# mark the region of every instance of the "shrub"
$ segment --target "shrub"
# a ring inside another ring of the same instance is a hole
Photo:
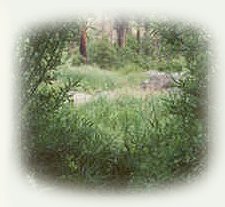
[[[69,54],[67,50],[65,50],[62,54],[62,61],[61,59],[62,64],[66,64],[68,67],[79,66],[83,64],[82,56],[80,54],[78,49],[77,48],[73,50],[72,55],[70,52]]]
[[[209,66],[208,57],[209,59],[209,52],[207,47],[207,43],[205,35],[195,30],[191,30],[188,36],[188,41],[183,40],[183,45],[184,43],[186,49],[183,52],[183,56],[185,57],[187,66],[186,71],[186,75],[180,80],[175,83],[176,87],[178,87],[181,93],[177,94],[172,94],[165,101],[166,110],[175,116],[176,120],[179,120],[180,129],[178,132],[183,138],[183,145],[179,155],[179,161],[177,162],[178,166],[184,166],[176,171],[178,171],[187,168],[197,168],[197,173],[202,166],[202,163],[205,168],[203,161],[207,154],[207,146],[208,142],[206,126],[206,112],[208,101],[206,95],[207,91],[206,91],[208,82],[207,81],[207,69]],[[191,50],[194,53],[190,53]]]
[[[103,39],[103,40],[92,43],[89,48],[90,59],[90,63],[95,63],[99,66],[104,69],[109,69],[113,66],[116,59],[116,51],[114,47],[111,44],[108,39]]]
[[[34,120],[37,132],[33,135],[34,139],[29,147],[31,155],[30,160],[37,174],[53,176],[59,181],[67,182],[71,181],[75,184],[79,184],[97,187],[102,186],[113,188],[118,185],[126,187],[130,186],[135,187],[141,187],[151,185],[157,186],[166,182],[173,182],[184,178],[189,175],[191,170],[199,163],[199,152],[204,149],[202,145],[204,142],[201,125],[195,120],[190,123],[187,128],[180,115],[172,113],[162,100],[163,95],[145,100],[130,98],[121,98],[112,102],[103,98],[79,107],[76,109],[72,106],[65,104],[47,119]]]
[[[38,28],[39,27],[35,27],[25,30],[17,42],[17,67],[18,67],[22,85],[21,100],[22,108],[30,101],[34,98],[35,100],[35,94],[39,85],[43,82],[49,82],[53,81],[49,78],[50,71],[55,70],[57,66],[61,64],[62,56],[63,51],[65,46],[70,40],[77,37],[78,33],[78,25],[75,23],[66,22],[68,23],[62,23],[58,25],[52,24],[42,25]],[[69,28],[73,28],[74,30],[72,34]]]
[[[134,72],[140,72],[144,69],[140,68],[137,64],[131,63],[127,63],[129,64],[124,65],[124,67],[119,68],[119,72],[121,72],[123,74],[128,74]]]
[[[53,24],[49,25],[43,25],[38,28],[32,28],[23,32],[17,43],[17,66],[19,70],[21,84],[22,86],[19,99],[20,105],[19,117],[21,121],[20,127],[22,136],[21,135],[22,148],[24,155],[28,160],[34,156],[33,149],[32,147],[43,138],[48,135],[46,129],[47,126],[51,123],[51,119],[59,108],[62,106],[67,97],[67,92],[71,89],[69,88],[77,85],[77,81],[72,81],[68,80],[65,84],[56,83],[54,71],[57,66],[61,64],[61,61],[63,50],[68,41],[76,37],[78,31],[77,23],[62,23],[58,25]],[[67,27],[74,29],[73,34]]]
[[[187,70],[187,63],[184,57],[180,56],[181,57],[174,58],[167,60],[163,58],[163,59],[156,61],[156,60],[151,62],[151,68],[155,69],[156,70],[170,72],[179,72]]]

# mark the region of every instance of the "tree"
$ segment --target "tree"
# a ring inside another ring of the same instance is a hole
[[[120,20],[118,17],[115,21],[115,26],[117,33],[117,42],[119,47],[121,48],[125,47],[126,43],[126,34],[128,26],[128,23],[126,19],[121,17]]]
[[[85,19],[87,20],[81,19],[79,23],[80,25],[80,33],[81,31],[80,38],[80,48],[79,46],[80,53],[84,59],[84,63],[87,64],[88,62],[88,54],[87,50],[88,42],[88,30],[91,29],[96,29],[93,27],[94,19],[95,18],[90,18],[92,17]]]
[[[87,64],[87,30],[86,28],[81,31],[80,46],[80,53],[84,58],[84,63]]]
[[[88,60],[87,51],[87,34],[88,26],[88,22],[84,22],[81,26],[81,30],[80,45],[80,53],[83,57],[84,59],[84,63],[87,64],[87,58]]]
[[[141,29],[143,26],[143,18],[141,17],[137,17],[135,20],[136,25],[135,23],[136,31],[136,38],[138,47],[137,48],[137,53],[140,53],[141,45]]]

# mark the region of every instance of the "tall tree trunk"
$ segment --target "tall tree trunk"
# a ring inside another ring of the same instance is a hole
[[[113,44],[113,24],[111,20],[110,22],[110,29],[109,33],[110,39],[110,43]]]
[[[117,32],[118,36],[118,44],[120,48],[121,46],[121,48],[125,47],[126,34],[125,27],[124,29],[123,25],[119,25]]]
[[[115,23],[115,27],[117,34],[117,43],[120,48],[121,46],[121,48],[126,46],[126,36],[128,25],[127,21],[126,20],[122,18],[121,20],[121,18],[119,19],[120,18],[116,19]]]
[[[84,59],[84,63],[87,64],[88,57],[87,56],[87,34],[86,30],[84,30],[81,32],[80,47],[80,53],[83,57]]]
[[[138,46],[137,47],[137,51],[138,55],[140,52],[140,48],[141,44],[140,46],[141,41],[140,32],[140,28],[138,27],[137,29],[136,38]]]
[[[137,28],[136,38],[138,43],[140,43],[140,27]]]

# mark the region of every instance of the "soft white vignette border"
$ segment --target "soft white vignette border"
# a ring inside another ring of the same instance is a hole
[[[110,206],[165,206],[169,207],[184,206],[225,206],[224,190],[225,180],[225,144],[224,133],[225,125],[224,121],[225,109],[224,77],[225,73],[224,63],[225,57],[225,29],[223,20],[225,16],[223,1],[198,1],[194,0],[184,1],[164,1],[160,0],[156,1],[147,0],[131,1],[112,0],[114,1],[88,0],[66,0],[62,1],[52,0],[38,0],[40,1],[16,0],[0,0],[0,61],[1,65],[0,70],[0,118],[1,116],[0,129],[1,134],[0,141],[0,205],[4,207],[9,207],[30,206],[34,207],[45,206]],[[15,121],[13,118],[13,97],[15,94],[15,85],[13,85],[12,62],[12,58],[14,42],[21,28],[28,23],[36,22],[43,20],[65,16],[72,15],[85,11],[97,13],[118,11],[137,11],[146,13],[172,16],[178,19],[186,19],[201,24],[209,29],[214,40],[213,45],[215,59],[213,63],[216,67],[216,72],[213,80],[210,85],[210,105],[211,111],[209,120],[210,132],[212,142],[209,160],[209,168],[206,174],[198,181],[187,187],[178,188],[173,191],[157,193],[144,193],[128,195],[102,195],[74,192],[46,190],[42,191],[27,184],[19,168],[19,164],[15,160],[18,155],[15,151],[16,137]]]

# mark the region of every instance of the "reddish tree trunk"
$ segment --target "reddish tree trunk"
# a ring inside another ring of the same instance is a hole
[[[83,30],[81,34],[80,45],[80,53],[83,57],[84,59],[84,63],[87,64],[87,34],[85,29],[84,32]]]

